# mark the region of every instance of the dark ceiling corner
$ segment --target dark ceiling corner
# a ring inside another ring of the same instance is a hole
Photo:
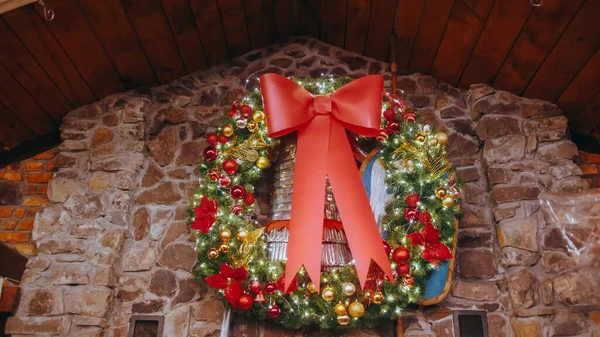
[[[0,152],[0,168],[3,168],[9,164],[21,161],[53,148],[61,142],[59,130],[55,130],[40,137],[32,140],[22,142],[17,146],[7,151]]]

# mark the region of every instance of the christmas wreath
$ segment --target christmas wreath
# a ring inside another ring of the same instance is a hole
[[[452,258],[451,248],[460,195],[444,149],[449,137],[443,132],[435,132],[430,124],[423,124],[400,98],[385,92],[381,93],[382,100],[378,141],[379,159],[385,168],[385,184],[394,197],[385,206],[385,215],[379,220],[379,228],[385,239],[381,243],[390,261],[394,279],[386,279],[382,268],[370,268],[365,282],[361,284],[354,263],[319,274],[321,283],[316,286],[303,268],[285,284],[285,261],[270,261],[264,234],[268,227],[253,220],[255,204],[255,185],[269,166],[273,150],[277,148],[278,139],[269,137],[262,92],[256,89],[234,103],[224,117],[223,126],[207,136],[208,145],[203,154],[204,160],[200,166],[201,186],[191,199],[190,224],[197,241],[196,249],[198,257],[194,273],[221,294],[229,307],[262,320],[267,319],[292,329],[314,324],[326,328],[371,326],[379,318],[397,318],[406,305],[417,302],[424,296],[427,278],[442,261]],[[344,78],[290,79],[313,95],[328,95],[352,81]]]

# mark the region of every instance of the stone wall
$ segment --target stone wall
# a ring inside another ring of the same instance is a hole
[[[0,242],[3,242],[25,255],[33,255],[36,248],[32,241],[31,234],[36,214],[41,210],[41,206],[48,201],[47,195],[48,183],[52,178],[55,169],[54,156],[58,149],[51,149],[32,158],[13,163],[0,169]]]
[[[30,262],[23,285],[24,294],[17,316],[8,320],[7,331],[15,336],[43,335],[127,337],[131,314],[165,314],[165,336],[217,336],[224,310],[221,302],[189,273],[195,261],[194,243],[186,226],[188,196],[199,186],[195,168],[206,145],[204,134],[216,124],[221,112],[245,91],[257,87],[256,76],[268,72],[298,76],[386,74],[387,65],[324,44],[312,39],[294,38],[285,43],[249,53],[225,65],[181,78],[167,85],[115,95],[68,113],[62,125],[63,142],[54,161],[59,169],[54,178],[50,204],[37,216],[33,235],[39,252]],[[465,91],[419,74],[399,77],[399,87],[405,90],[409,105],[434,126],[449,133],[449,155],[465,185],[457,264],[451,294],[438,306],[406,311],[402,318],[405,336],[452,336],[452,310],[479,309],[487,311],[490,336],[599,336],[597,304],[589,294],[596,281],[577,271],[570,271],[574,263],[562,250],[564,242],[539,209],[537,198],[541,191],[579,191],[587,185],[573,159],[578,154],[576,146],[566,139],[567,120],[554,104],[525,99],[478,84]],[[334,336],[326,332],[286,332],[274,327],[236,318],[231,328],[230,336]],[[375,331],[352,331],[347,336],[395,336],[393,324],[383,325]]]

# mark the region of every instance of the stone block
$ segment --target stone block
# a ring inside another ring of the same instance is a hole
[[[142,242],[135,245],[125,252],[122,259],[122,270],[127,272],[128,271],[138,271],[149,270],[154,264],[156,260],[157,256],[156,244],[153,242]],[[195,256],[191,262],[195,264]]]
[[[92,283],[95,285],[102,286],[113,287],[116,283],[116,274],[113,267],[100,267],[96,268],[94,274]]]
[[[587,269],[580,269],[563,273],[553,279],[553,287],[560,301],[564,304],[569,306],[580,305],[600,305],[600,294],[597,292],[600,287],[600,282],[593,270]]]
[[[70,229],[69,234],[77,238],[86,239],[97,237],[104,229],[99,223],[94,222],[90,221],[85,221],[87,222],[73,224]]]
[[[469,166],[467,167],[458,167],[456,170],[456,176],[459,181],[467,182],[471,182],[478,181],[482,177],[480,172],[477,166]]]
[[[178,238],[185,234],[189,233],[187,225],[187,222],[181,221],[177,221],[179,222],[173,222],[170,226],[165,235],[161,243],[161,247],[163,248]]]
[[[178,292],[172,303],[174,306],[181,303],[186,303],[191,301],[195,299],[198,295],[202,296],[207,290],[207,286],[205,282],[201,281],[194,277],[187,277],[189,278],[182,279],[178,281]]]
[[[217,323],[211,322],[194,322],[189,329],[189,337],[216,337],[220,335],[221,325]]]
[[[95,147],[103,144],[108,143],[113,140],[113,133],[111,129],[104,127],[97,127],[93,132],[91,142],[92,147]]]
[[[501,262],[502,266],[506,267],[523,266],[529,266],[533,265],[538,261],[540,257],[538,253],[511,247],[504,247],[501,252]]]
[[[484,207],[477,206],[473,205],[465,204],[460,206],[463,212],[463,216],[460,221],[460,227],[463,228],[479,228],[477,227],[487,228],[491,226],[491,221],[489,211]]]
[[[463,248],[491,248],[493,245],[493,237],[491,233],[486,231],[486,232],[477,231],[473,230],[466,229],[460,231],[458,237],[458,247]]]
[[[24,308],[24,314],[27,316],[51,316],[60,315],[64,313],[62,289],[55,287],[51,288],[23,289],[21,301],[21,307]]]
[[[492,139],[485,142],[483,153],[484,157],[488,163],[504,163],[513,160],[518,160],[523,158],[525,153],[525,136],[521,135],[511,135]]]
[[[536,200],[540,192],[539,187],[532,185],[499,185],[493,187],[491,192],[491,196],[494,201],[499,204],[504,203],[517,201],[524,200]]]
[[[172,205],[181,200],[182,198],[181,192],[179,190],[176,185],[171,182],[165,182],[152,189],[143,192],[136,197],[136,202],[141,205],[151,204],[152,203],[168,205]]]
[[[92,176],[89,181],[89,189],[92,191],[97,191],[108,190],[114,186],[113,179],[113,174],[105,172],[95,172]]]
[[[160,166],[164,166],[169,163],[173,163],[175,156],[175,152],[178,140],[177,127],[167,127],[162,130],[156,138],[149,140],[148,146],[150,153],[156,161]],[[197,157],[200,158],[200,153],[196,153]]]
[[[500,295],[500,291],[498,287],[495,283],[481,282],[471,282],[459,280],[455,280],[452,285],[452,296],[471,300],[480,301],[492,301],[497,300]]]
[[[33,317],[29,318],[14,316],[8,318],[6,322],[5,331],[6,334],[14,336],[17,334],[26,335],[57,335],[61,333],[62,322],[62,318],[49,318]]]
[[[539,289],[540,297],[541,302],[546,305],[550,305],[553,301],[553,287],[552,280],[548,279],[541,282]]]
[[[179,166],[196,166],[201,162],[202,158],[201,154],[204,150],[208,144],[205,140],[195,142],[188,142],[183,144],[179,156],[177,157],[176,164]]]
[[[563,114],[557,105],[548,102],[537,100],[529,100],[521,103],[521,109],[524,117],[529,118],[538,117],[542,117],[559,116]]]
[[[80,182],[75,180],[64,178],[59,177],[50,181],[48,185],[48,197],[51,201],[56,202],[65,202],[71,195],[75,193],[79,193],[83,192],[83,188]]]
[[[485,140],[516,134],[520,134],[522,132],[521,127],[521,119],[518,117],[502,115],[486,115],[481,118],[477,124],[476,131],[480,139]]]
[[[143,289],[145,289],[148,280],[142,278],[130,276],[122,276],[119,280],[119,284],[117,298],[127,302],[131,301],[137,298],[141,294]]]
[[[159,269],[152,274],[150,281],[149,287],[148,289],[155,294],[159,296],[170,296],[174,294],[177,289],[177,278],[174,273],[166,269]]]
[[[535,305],[535,289],[537,281],[532,272],[526,269],[522,269],[508,277],[508,289],[510,298],[514,309],[525,308],[529,308]]]
[[[134,214],[133,221],[133,236],[136,241],[143,240],[141,239],[145,238],[150,226],[150,221],[148,209],[145,206],[136,210]]]
[[[124,170],[126,171],[119,171],[116,176],[116,184],[117,188],[124,190],[134,190],[138,185],[136,172],[134,171]]]
[[[492,251],[478,249],[462,250],[457,256],[459,273],[465,278],[482,279],[486,279],[490,278],[498,273],[494,256]]]
[[[70,239],[67,238],[63,239],[51,239],[43,241],[38,244],[38,252],[46,254],[56,254],[67,253],[80,254],[86,252],[86,245],[84,240],[76,239]]]
[[[558,311],[554,316],[551,322],[554,332],[554,336],[572,336],[577,335],[584,332],[588,325],[585,320],[585,316],[581,314],[573,313],[566,311]]]
[[[113,157],[97,160],[92,162],[91,169],[94,171],[102,171],[102,170],[111,172],[114,171],[123,171],[121,170],[135,171],[139,169],[143,164],[145,160],[144,156],[140,153],[122,153]]]
[[[504,337],[509,336],[509,330],[507,318],[503,314],[489,313],[487,314],[488,332],[488,337]]]
[[[452,161],[457,158],[467,158],[474,157],[479,151],[479,144],[476,140],[469,136],[458,133],[450,133],[449,136],[449,141],[446,147],[447,152],[450,160]]]
[[[565,271],[576,266],[576,262],[565,254],[559,252],[545,251],[542,254],[542,265],[547,272],[552,273],[560,273]]]
[[[69,263],[63,264],[55,263],[50,266],[49,270],[50,274],[46,278],[49,283],[53,285],[67,285],[90,284],[90,279],[91,269],[90,265],[82,263]]]
[[[536,252],[538,249],[538,241],[537,237],[538,223],[536,216],[530,216],[532,217],[515,219],[504,220],[499,223],[498,230],[498,242],[501,247],[511,246],[512,247],[519,248]]]
[[[190,306],[184,306],[172,310],[165,316],[163,335],[171,337],[187,337],[190,321]]]
[[[73,217],[87,219],[93,219],[106,214],[106,208],[108,201],[107,197],[105,195],[97,194],[86,194],[78,193],[76,194],[72,194],[64,204],[65,208],[70,211]]]
[[[154,300],[146,300],[133,303],[132,308],[132,313],[147,314],[159,312],[162,312],[164,305],[164,301],[161,299]]]
[[[179,268],[185,270],[190,271],[195,263],[196,259],[196,254],[194,249],[191,245],[183,244],[171,244],[164,249],[160,256],[158,261],[159,265],[172,269],[175,269]]]
[[[573,160],[574,157],[578,156],[578,150],[576,146],[573,142],[569,141],[559,141],[540,145],[537,151],[536,158],[545,161],[550,162],[554,162],[565,159]]]
[[[223,316],[225,309],[224,305],[221,300],[213,297],[209,297],[201,300],[193,304],[193,316],[196,321],[203,321],[220,322],[223,318]]]
[[[83,286],[78,286],[65,289],[64,296],[65,308],[67,312],[75,314],[84,315],[103,318],[106,314],[110,305],[111,291],[107,288],[103,287]]]
[[[151,217],[151,222],[149,231],[148,236],[153,240],[159,240],[162,236],[166,227],[173,220],[171,220],[173,213],[174,213],[172,209],[160,209],[155,211],[154,211]],[[164,245],[161,246],[164,248]]]
[[[528,135],[540,132],[543,132],[551,130],[557,130],[566,131],[568,125],[568,121],[567,117],[563,116],[553,116],[555,117],[550,117],[530,119],[526,120],[523,125],[523,131]]]
[[[542,332],[542,327],[539,321],[535,319],[520,319],[514,318],[510,320],[513,331],[515,337],[543,337]]]

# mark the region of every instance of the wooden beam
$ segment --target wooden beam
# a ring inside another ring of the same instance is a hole
[[[250,50],[250,46],[244,10],[242,0],[218,0],[219,9],[222,19],[229,50],[232,57],[235,57],[244,54]]]
[[[297,2],[297,7],[298,15],[297,13],[299,28],[299,35],[305,35],[319,38],[320,27],[321,9],[320,0],[301,0]],[[361,0],[364,1],[370,1],[368,0]]]
[[[468,60],[491,10],[495,0],[482,0],[475,2],[456,1],[453,7],[448,24],[431,70],[431,74],[441,80],[453,85],[457,85],[459,79]]]
[[[273,5],[274,14],[275,30],[275,39],[280,40],[286,38],[293,35],[296,32],[295,25],[294,0],[274,0]]]
[[[207,60],[210,66],[218,64],[223,62],[229,60],[228,50],[223,28],[216,0],[189,0],[202,43]]]
[[[347,8],[348,0],[330,0],[328,1],[322,1],[320,9],[320,38],[323,42],[342,48],[344,47],[347,17]]]
[[[556,102],[568,118],[574,118],[594,97],[600,88],[600,50],[598,50],[569,85]]]
[[[100,2],[95,0],[79,0],[78,3],[81,9],[99,41],[120,75],[125,86],[131,89],[142,85],[151,86],[158,84],[148,60],[126,15],[121,5],[119,0],[105,0]]]
[[[28,259],[24,256],[18,253],[17,251],[10,248],[4,243],[0,243],[0,256],[2,256],[2,259],[0,259],[0,276],[6,277],[15,280],[20,281],[25,270]]]
[[[387,61],[391,34],[393,29],[396,11],[397,1],[393,0],[373,0],[372,3],[369,27],[365,51],[365,55],[372,58],[383,61]]]
[[[0,141],[6,148],[11,149],[24,141],[34,139],[35,135],[17,118],[14,115],[1,101],[0,103]]]
[[[518,36],[534,8],[528,1],[516,0],[502,0],[496,2],[487,20],[477,43],[462,75],[459,84],[462,87],[467,87],[472,84],[482,83],[491,84],[500,69],[514,42]]]
[[[21,7],[35,2],[38,2],[38,0],[0,0],[0,14],[5,13],[7,12]]]
[[[556,100],[587,62],[600,47],[600,25],[598,21],[598,13],[600,13],[600,1],[592,0],[584,3],[544,62],[523,93],[523,96],[552,101]]]
[[[0,313],[15,313],[18,307],[19,302],[20,298],[20,287],[12,286],[4,286],[0,295]]]
[[[396,37],[394,45],[395,51],[395,61],[400,69],[407,69],[413,49],[415,41],[419,28],[425,4],[425,0],[414,0],[412,1],[401,1],[399,5],[397,17],[395,24],[395,29]],[[424,22],[424,26],[429,23]]]
[[[265,47],[275,39],[275,32],[273,12],[273,4],[271,0],[244,0],[244,5],[246,13],[247,25],[251,48],[254,49]]]
[[[44,135],[39,136],[30,140],[26,140],[22,142],[15,147],[7,151],[0,152],[0,170],[10,164],[24,160],[51,149],[61,143],[60,131],[57,129]]]
[[[371,0],[348,0],[348,7],[346,28],[345,47],[346,50],[359,54],[364,54],[366,41],[369,25],[369,21],[371,10]]]

